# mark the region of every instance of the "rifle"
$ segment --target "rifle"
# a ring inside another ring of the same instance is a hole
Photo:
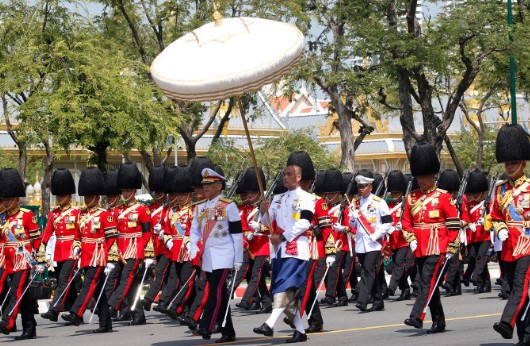
[[[325,175],[325,171],[319,170],[318,169],[314,180],[310,188],[309,193],[314,193],[314,192],[319,175],[324,173]],[[321,234],[320,228],[318,224],[312,224],[311,227],[317,239],[320,239],[322,235]]]
[[[455,205],[456,206],[459,219],[460,219],[461,215],[461,209],[463,202],[463,197],[466,190],[470,172],[469,168],[466,173],[462,179],[457,195]],[[461,234],[463,238],[463,242],[467,247],[467,237],[465,231],[461,229]]]
[[[283,171],[284,170],[280,170],[276,175],[275,178],[272,183],[264,197],[265,197],[265,200],[269,201],[278,183],[278,181]],[[259,221],[260,215],[259,211],[255,216],[254,215],[253,221]],[[258,207],[259,206],[262,200],[261,195],[257,203]]]
[[[484,201],[482,213],[482,218],[484,219],[490,210],[489,206],[492,199],[493,190],[494,190],[496,182],[498,178],[499,173],[499,169],[497,167],[497,169],[494,176],[492,176],[490,183],[490,184],[487,195]]]
[[[384,185],[386,185],[385,182],[386,179],[389,171],[387,170],[388,171],[384,173],[383,179],[379,184],[374,194],[375,196],[379,196]]]
[[[230,190],[229,191],[226,196],[226,198],[230,199],[235,193],[238,185],[241,181],[244,175],[244,171],[242,171],[236,176],[236,180],[235,181],[232,185]]]
[[[352,178],[348,184],[345,194],[340,206],[339,211],[339,215],[337,221],[337,223],[341,224],[342,222],[345,209],[348,203],[348,197],[351,193],[353,186],[355,182],[355,175],[353,175]],[[349,249],[350,251],[350,256],[354,257],[353,256],[353,251],[352,246],[351,233],[348,233],[347,236]]]
[[[403,217],[405,206],[405,205],[407,198],[411,191],[413,183],[413,178],[412,176],[408,183],[404,197],[403,201],[401,205],[401,211],[399,221],[400,224],[401,222]]]

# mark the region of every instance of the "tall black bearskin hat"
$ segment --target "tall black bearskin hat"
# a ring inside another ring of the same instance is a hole
[[[311,158],[306,151],[293,151],[289,156],[286,166],[295,165],[299,166],[302,172],[301,176],[301,180],[315,180],[315,171],[313,163]]]
[[[408,182],[402,172],[398,170],[393,170],[388,173],[387,182],[387,187],[389,192],[405,192],[407,187]]]
[[[368,178],[374,179],[374,175],[373,174],[370,170],[366,169],[361,169],[354,175],[356,176],[360,175],[365,177]]]
[[[435,174],[439,173],[440,167],[440,162],[437,155],[434,147],[429,143],[423,142],[419,142],[414,145],[411,151],[410,156],[410,164],[411,172],[413,176],[419,176]]]
[[[337,192],[342,193],[343,189],[344,189],[343,184],[342,173],[337,169],[328,169],[322,174],[323,178],[322,185],[319,192]]]
[[[164,187],[164,191],[168,194],[181,193],[189,193],[193,192],[193,189],[189,167],[175,166],[167,168]]]
[[[283,193],[287,192],[288,189],[284,186],[283,181],[283,172],[281,172],[277,177],[275,186],[273,190],[273,193],[274,195]]]
[[[152,191],[159,192],[163,192],[164,190],[165,181],[166,175],[166,167],[162,166],[156,166],[154,167],[153,167],[149,175],[148,182],[149,190]]]
[[[312,191],[313,193],[320,194],[326,191],[323,190],[324,186],[325,172],[327,170],[318,170],[316,173],[314,183],[314,191]]]
[[[352,187],[350,191],[351,196],[352,195],[356,195],[358,192],[357,184],[355,180],[352,178],[354,178],[354,174],[350,172],[344,172],[342,173],[343,187],[343,193],[347,193],[348,186],[351,182],[352,183]]]
[[[460,179],[457,172],[455,170],[451,169],[446,169],[441,172],[439,177],[438,180],[438,188],[449,191],[449,192],[458,191],[460,186]]]
[[[51,183],[51,193],[54,195],[71,195],[76,193],[76,189],[73,177],[68,169],[56,169],[53,173]]]
[[[78,190],[80,196],[104,195],[106,194],[105,187],[105,178],[103,172],[98,168],[95,167],[83,169],[81,173]]]
[[[192,182],[192,187],[198,187],[202,185],[202,170],[205,168],[212,168],[213,170],[214,165],[213,161],[208,157],[193,157],[189,162],[189,172]]]
[[[217,165],[214,165],[212,168],[214,171],[222,176],[224,176],[224,172],[221,166]],[[223,191],[226,187],[226,181],[224,180],[222,180],[222,189]]]
[[[475,169],[469,173],[468,181],[466,187],[466,193],[474,193],[483,192],[488,190],[489,186],[487,175],[485,172],[478,169]]]
[[[245,184],[245,179],[244,174],[245,176],[245,171],[241,171],[236,174],[235,182],[236,181],[239,179],[239,182],[236,188],[235,194],[242,194],[246,192],[247,190]]]
[[[18,170],[11,168],[1,169],[0,173],[1,179],[0,177],[2,187],[0,190],[0,198],[26,197],[24,184]]]
[[[129,189],[140,189],[142,186],[142,177],[140,172],[136,164],[132,163],[125,163],[120,166],[118,173],[118,186],[120,190]]]
[[[380,174],[375,174],[374,180],[372,184],[373,186],[372,192],[375,193],[379,186],[379,184],[383,184],[383,185],[380,191],[379,196],[380,198],[384,194],[385,186],[384,177]]]
[[[244,173],[243,181],[245,186],[246,192],[259,192],[259,189],[258,180],[256,176],[255,168],[253,167],[248,167]],[[266,185],[266,180],[265,175],[263,171],[260,167],[258,167],[260,179],[263,187],[267,186]]]
[[[419,189],[419,185],[417,181],[416,177],[409,173],[405,173],[407,174],[404,174],[405,178],[405,180],[408,186],[408,182],[412,180],[411,191],[413,191]]]
[[[496,159],[498,163],[502,163],[511,161],[530,160],[530,143],[528,135],[522,127],[518,124],[506,124],[502,126],[497,135],[496,142]]]
[[[121,191],[118,187],[118,170],[112,169],[114,170],[108,170],[108,171],[104,173],[105,185],[105,194],[108,196],[113,196],[120,195]]]

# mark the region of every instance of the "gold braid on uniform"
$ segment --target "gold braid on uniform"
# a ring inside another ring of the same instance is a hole
[[[325,243],[325,254],[328,255],[336,254],[336,247],[334,238],[332,233],[330,231],[330,233]]]
[[[504,229],[508,229],[506,224],[504,221],[498,220],[493,220],[492,222],[494,231],[498,237],[499,232]]]
[[[410,244],[412,241],[417,240],[413,232],[409,232],[404,230],[402,230],[403,235],[406,241]]]
[[[448,253],[456,254],[458,253],[460,241],[459,236],[457,236],[453,242],[448,243],[447,250]]]
[[[447,218],[445,224],[448,231],[459,231],[461,226],[459,218],[455,217],[457,218]]]
[[[318,225],[320,228],[321,229],[325,228],[329,228],[332,226],[330,217],[328,216],[322,216],[317,219],[318,221]]]

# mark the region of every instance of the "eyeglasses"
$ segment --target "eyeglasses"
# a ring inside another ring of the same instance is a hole
[[[362,189],[368,186],[370,184],[359,184],[357,185],[358,189]]]

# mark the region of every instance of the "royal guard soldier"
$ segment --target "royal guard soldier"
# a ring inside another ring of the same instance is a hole
[[[163,227],[164,231],[163,240],[169,252],[169,257],[171,262],[168,281],[159,303],[166,306],[167,314],[174,319],[179,315],[186,315],[185,306],[187,309],[194,298],[194,278],[197,271],[194,267],[189,257],[186,246],[189,241],[190,233],[190,229],[193,213],[192,204],[193,190],[190,173],[188,167],[171,167],[168,171],[165,186],[165,190],[168,194],[169,207],[165,218]]]
[[[394,264],[388,289],[388,295],[393,296],[397,288],[401,289],[401,293],[397,300],[400,301],[410,299],[411,293],[408,279],[414,263],[414,255],[410,248],[408,243],[405,239],[403,233],[396,226],[400,220],[406,191],[408,185],[405,177],[401,171],[397,170],[393,170],[388,173],[387,182],[387,186],[391,196],[391,200],[388,204],[393,221],[393,226],[389,231],[389,241],[392,252],[392,260]]]
[[[19,310],[21,315],[23,330],[22,334],[14,340],[36,339],[36,323],[33,313],[35,301],[26,289],[30,281],[31,270],[37,263],[31,254],[38,251],[41,241],[41,236],[37,218],[30,210],[20,207],[20,199],[26,196],[23,182],[17,170],[13,168],[8,168],[0,171],[0,196],[2,207],[6,212],[6,216],[1,227],[1,237],[4,244],[4,267],[8,274],[9,284],[7,300],[3,310],[2,319],[0,323],[0,331],[7,335],[16,329],[15,325]]]
[[[166,218],[167,208],[165,208],[167,199],[167,195],[164,188],[167,174],[167,169],[163,166],[154,166],[151,171],[148,180],[149,189],[154,196],[155,201],[149,206],[151,217],[152,238],[149,241],[145,249],[145,256],[148,257],[148,249],[152,246],[156,262],[155,276],[150,285],[149,289],[144,296],[143,301],[143,307],[145,311],[150,311],[152,303],[161,290],[164,283],[168,281],[169,266],[171,265],[169,252],[164,241],[163,234],[160,238],[160,233],[165,231],[164,226]]]
[[[208,283],[206,279],[206,275],[201,271],[200,260],[202,256],[203,243],[200,239],[198,243],[199,252],[195,258],[191,260],[191,262],[195,270],[194,282],[195,296],[187,314],[179,320],[181,325],[186,325],[191,330],[196,330],[198,321],[199,321],[206,304],[208,296]],[[209,168],[213,169],[215,165],[209,157],[194,157],[189,162],[189,173],[193,190],[193,199],[194,203],[191,206],[192,212],[192,216],[196,206],[205,201],[203,185],[202,184],[202,170],[205,168]],[[188,284],[188,290],[191,288]]]
[[[70,314],[64,314],[60,317],[76,327],[82,323],[85,310],[92,299],[100,298],[95,308],[99,310],[99,328],[94,330],[94,333],[104,333],[112,331],[112,323],[106,295],[100,294],[104,287],[104,275],[107,264],[108,250],[117,238],[116,221],[111,212],[99,207],[100,196],[105,194],[104,174],[97,168],[87,168],[82,171],[79,182],[79,195],[84,197],[85,207],[80,210],[78,217],[78,225],[81,241],[81,255],[80,266],[84,271],[83,286],[75,302],[70,310]]]
[[[417,180],[419,189],[412,192],[407,196],[402,221],[402,228],[405,238],[414,254],[419,277],[418,295],[409,318],[404,321],[405,324],[417,328],[422,328],[425,311],[429,297],[432,297],[429,303],[433,324],[427,333],[436,333],[445,331],[446,324],[438,287],[435,283],[441,274],[445,258],[450,258],[458,253],[460,222],[453,198],[447,191],[436,188],[435,183],[435,175],[439,172],[440,164],[435,148],[431,144],[423,142],[415,144],[411,151],[410,160],[411,173]]]
[[[348,237],[351,227],[347,226],[348,222],[347,207],[342,208],[342,213],[341,222],[338,223],[341,210],[340,197],[344,189],[343,184],[342,173],[336,169],[328,169],[324,176],[324,187],[322,188],[327,207],[330,220],[334,234],[334,245],[336,249],[335,260],[330,267],[326,281],[326,297],[331,297],[333,301],[337,298],[337,306],[348,306],[348,297],[346,289],[346,282],[342,273],[349,251]]]
[[[207,301],[197,332],[204,339],[210,339],[215,323],[222,324],[221,331],[222,336],[216,343],[233,342],[236,336],[232,321],[229,303],[230,297],[227,290],[227,277],[232,269],[240,270],[243,259],[242,232],[241,221],[237,207],[232,201],[221,197],[221,192],[224,187],[225,179],[223,175],[210,168],[204,168],[202,173],[203,178],[202,183],[206,201],[197,205],[194,211],[190,232],[190,240],[188,244],[189,258],[194,259],[199,251],[198,242],[202,239],[204,248],[201,259],[201,267],[207,278],[209,290]],[[226,320],[226,324],[222,322],[224,317]]]
[[[255,302],[251,299],[260,298],[258,305],[261,301],[260,313],[270,313],[272,310],[272,303],[270,293],[267,287],[265,273],[269,266],[268,259],[270,255],[269,229],[262,224],[259,220],[259,210],[257,204],[260,198],[258,181],[254,167],[250,167],[244,173],[243,179],[244,185],[244,193],[240,195],[245,199],[245,207],[241,216],[244,231],[247,224],[249,232],[245,235],[249,244],[248,251],[250,263],[250,279],[242,299],[249,302],[250,306]],[[259,167],[259,175],[262,186],[266,186],[266,180],[262,169]]]
[[[356,307],[363,312],[380,311],[384,309],[383,293],[381,291],[382,285],[378,273],[381,269],[382,263],[381,251],[383,242],[382,241],[392,226],[392,218],[388,206],[384,200],[372,193],[373,174],[367,170],[360,170],[355,177],[359,196],[354,198],[350,206],[350,226],[356,229],[355,244],[355,250],[361,266],[361,281],[359,284],[359,295]],[[368,303],[373,297],[373,306],[368,309]]]
[[[460,259],[461,246],[459,246],[458,251],[454,256],[447,260],[446,269],[446,276],[444,284],[442,285],[446,290],[446,297],[457,295],[461,295],[461,277],[463,273],[462,266]],[[456,203],[460,186],[460,180],[457,172],[452,169],[446,169],[439,174],[437,187],[450,193],[453,199]],[[467,199],[464,194],[461,198],[461,203],[459,212],[460,224],[460,228],[459,241],[461,245],[467,243],[465,230],[470,221],[467,203]]]
[[[6,280],[8,275],[8,271],[6,270],[5,263],[5,238],[0,234],[0,298],[3,303],[7,290],[8,290]],[[6,220],[6,213],[4,207],[0,201],[0,227],[4,227]]]
[[[466,188],[467,204],[466,204],[471,222],[467,226],[468,257],[471,261],[467,263],[474,263],[474,270],[470,280],[477,286],[476,293],[491,292],[491,281],[487,263],[489,259],[488,253],[491,243],[490,231],[484,229],[484,210],[488,213],[490,206],[484,205],[486,195],[488,192],[489,185],[486,173],[478,169],[470,171]],[[473,266],[468,265],[468,269]]]
[[[53,259],[57,264],[56,270],[57,276],[57,287],[49,309],[46,313],[41,314],[41,317],[54,321],[58,321],[58,316],[65,306],[67,310],[72,306],[76,299],[77,294],[73,285],[68,283],[73,280],[76,273],[77,263],[81,248],[81,244],[80,233],[78,227],[79,208],[73,205],[71,200],[76,191],[74,180],[69,170],[65,169],[58,169],[54,171],[51,182],[51,193],[56,195],[58,206],[49,212],[47,224],[42,236],[42,242],[46,245],[54,234],[56,238]]]
[[[121,165],[118,171],[118,187],[122,193],[124,203],[117,208],[118,248],[121,260],[125,262],[121,272],[120,282],[109,301],[109,305],[118,312],[125,298],[127,298],[131,308],[132,318],[131,325],[141,325],[146,323],[145,316],[141,301],[136,304],[134,311],[132,308],[137,291],[140,287],[140,279],[143,275],[137,275],[140,269],[142,273],[145,268],[139,269],[143,264],[147,269],[153,260],[143,263],[144,255],[144,248],[151,238],[151,222],[150,211],[148,207],[138,202],[135,197],[137,189],[142,188],[142,177],[135,163],[126,163]]]
[[[120,258],[117,241],[114,241],[108,251],[106,275],[106,281],[104,289],[107,300],[111,297],[115,289],[119,284],[121,269],[123,265]],[[110,212],[116,222],[118,214],[117,213],[117,207],[121,198],[121,192],[118,186],[118,170],[114,169],[105,171],[104,175],[105,187],[105,203],[106,209]],[[127,321],[131,319],[131,315],[128,307],[123,303],[120,310],[121,314],[119,316],[115,310],[111,309],[111,317],[118,321]]]
[[[324,321],[318,303],[312,304],[317,299],[316,288],[323,279],[326,267],[326,255],[325,240],[332,232],[327,213],[321,208],[323,201],[316,205],[321,198],[310,191],[312,186],[317,186],[323,182],[323,174],[317,175],[310,155],[304,151],[292,151],[287,161],[287,166],[295,166],[300,167],[301,173],[300,188],[305,192],[311,193],[315,203],[311,225],[307,233],[309,244],[309,261],[307,261],[306,278],[304,285],[300,289],[300,294],[302,298],[300,308],[306,312],[308,318],[309,328],[305,332],[315,333],[323,330]],[[285,311],[286,316],[283,321],[293,329],[297,329],[292,320],[295,319],[293,306],[291,303]],[[322,219],[322,229],[320,226],[316,210]],[[296,334],[296,336],[303,339],[306,335]],[[285,188],[283,176],[281,185]],[[329,257],[329,261],[335,258]]]
[[[530,345],[530,330],[528,308],[528,294],[530,259],[530,181],[525,174],[526,161],[530,159],[530,144],[528,135],[520,125],[514,124],[506,124],[499,130],[496,141],[496,158],[498,163],[503,163],[509,179],[496,186],[491,214],[494,229],[498,237],[503,243],[501,256],[505,263],[506,278],[511,286],[511,292],[499,322],[495,323],[493,327],[504,339],[511,339],[513,335],[513,329],[517,324],[518,346]]]

